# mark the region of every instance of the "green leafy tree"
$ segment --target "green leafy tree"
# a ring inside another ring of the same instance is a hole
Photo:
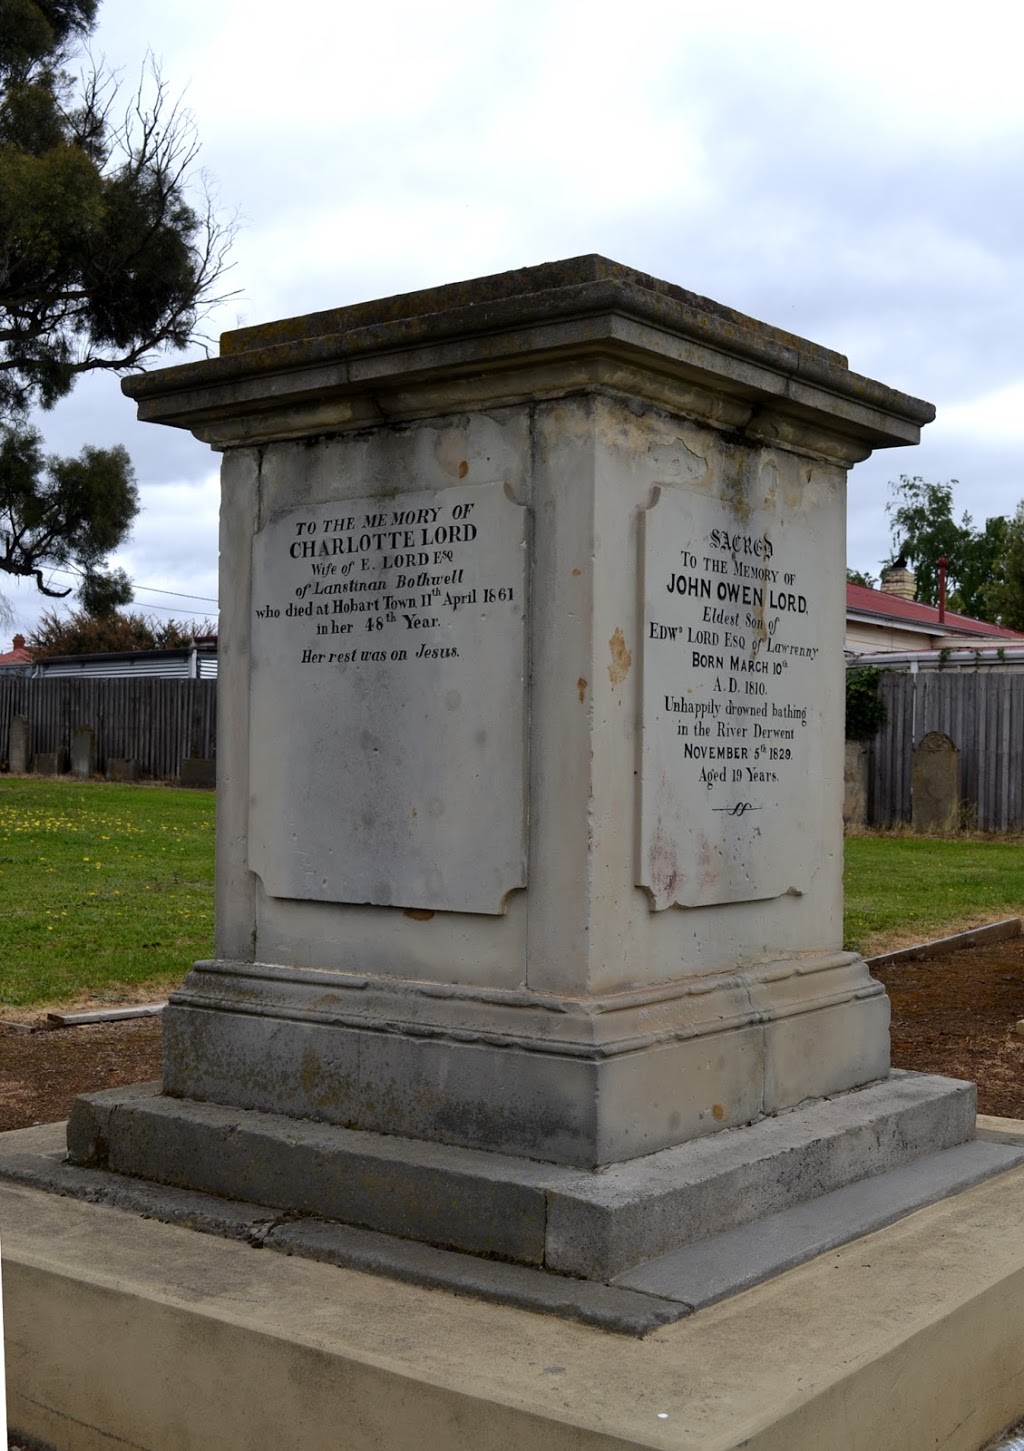
[[[13,575],[33,577],[41,593],[53,597],[67,596],[71,588],[53,588],[43,577],[52,568],[69,569],[82,575],[81,599],[88,611],[101,614],[131,600],[131,584],[122,571],[106,571],[106,555],[125,539],[139,506],[133,470],[126,450],[121,445],[108,450],[86,447],[78,458],[44,457],[39,433],[18,423],[0,431],[0,569]]]
[[[876,587],[878,582],[876,578],[870,574],[862,571],[847,568],[846,573],[846,578],[848,582],[871,588]]]
[[[1002,622],[1001,607],[997,595],[997,588],[1004,575],[1006,554],[1010,540],[1010,521],[1004,516],[994,516],[987,519],[983,530],[975,531],[963,550],[960,563],[961,572],[951,599],[951,608],[969,616],[995,622]]]
[[[916,577],[916,597],[922,604],[937,605],[939,589],[939,557],[947,558],[947,583],[952,584],[959,578],[959,560],[967,539],[968,529],[954,520],[952,509],[955,479],[945,483],[931,483],[918,476],[901,475],[899,483],[890,483],[891,498],[886,507],[890,522],[894,558],[901,557],[913,566]]]
[[[38,436],[24,424],[31,406],[52,407],[86,371],[129,371],[157,349],[183,347],[195,334],[223,274],[232,228],[219,222],[207,193],[194,205],[193,176],[198,147],[191,118],[170,100],[157,73],[123,104],[115,79],[93,69],[75,82],[67,66],[95,25],[98,0],[0,0],[0,459],[0,512],[10,524],[0,570],[34,577],[42,589],[45,566],[65,562],[81,568],[90,591],[88,604],[117,602],[124,590],[116,579],[100,585],[101,559],[93,548],[102,536],[121,543],[139,506],[124,451],[85,449],[78,460],[51,460],[33,470],[36,480],[76,473],[76,497],[96,515],[91,532],[79,507],[72,510],[66,551],[60,542],[61,516],[51,497],[35,501],[24,489],[38,459]],[[48,508],[45,549],[35,523],[23,530],[20,519],[33,517],[37,505]]]
[[[137,612],[111,611],[99,616],[81,610],[63,615],[51,610],[44,613],[28,643],[39,658],[123,651],[189,647],[197,638],[214,632],[208,621],[158,621]]]
[[[890,483],[891,499],[885,508],[890,520],[894,557],[902,557],[912,564],[916,577],[916,599],[933,607],[939,603],[939,558],[946,556],[947,602],[950,609],[977,618],[992,619],[991,585],[1005,546],[1007,521],[1001,515],[988,519],[983,529],[976,529],[970,515],[965,511],[958,523],[953,514],[953,491],[959,481],[932,483],[919,476],[901,476],[898,483]]]
[[[1022,501],[1011,518],[1006,520],[1001,553],[987,588],[987,597],[990,613],[988,617],[1009,628],[1024,631],[1024,501]]]

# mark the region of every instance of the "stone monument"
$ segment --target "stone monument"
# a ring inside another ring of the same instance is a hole
[[[215,961],[197,963],[166,1010],[163,1093],[118,1091],[78,1102],[68,1136],[73,1160],[605,1281],[675,1246],[971,1137],[974,1104],[966,1085],[889,1072],[888,1001],[860,958],[842,948],[843,659],[846,470],[876,448],[916,443],[931,406],[849,372],[844,357],[658,280],[593,256],[225,334],[220,358],[125,380],[144,420],[185,428],[223,452]]]

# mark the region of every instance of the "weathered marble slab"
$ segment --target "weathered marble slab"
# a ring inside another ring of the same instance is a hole
[[[72,737],[71,752],[71,769],[74,776],[84,780],[96,774],[97,753],[96,734],[92,727],[86,724],[77,727]]]
[[[526,823],[526,513],[498,482],[292,508],[272,518],[253,543],[249,862],[271,896],[463,912],[500,913],[509,892],[525,885]]]
[[[30,735],[28,716],[18,714],[11,718],[9,730],[9,769],[12,774],[28,774],[31,764]]]
[[[960,753],[950,737],[940,732],[928,732],[914,748],[912,766],[912,829],[917,833],[926,834],[955,832],[960,824]]]
[[[778,495],[775,471],[770,468],[740,504],[684,487],[662,488],[642,518],[643,630],[640,821],[637,882],[649,891],[655,911],[674,905],[691,907],[769,898],[803,890],[822,851],[812,796],[820,788],[823,756],[821,642],[818,634],[826,588],[834,590],[807,520],[798,527]]]

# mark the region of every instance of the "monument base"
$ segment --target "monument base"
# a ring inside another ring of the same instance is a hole
[[[14,1436],[67,1451],[102,1451],[125,1444],[153,1451],[249,1451],[263,1447],[345,1445],[347,1451],[491,1451],[508,1446],[566,1451],[658,1446],[683,1451],[926,1451],[976,1451],[1024,1409],[1024,1171],[1021,1167],[640,1339],[297,1258],[8,1183],[0,1185],[10,1428]],[[41,1147],[39,1129],[0,1137],[0,1157]]]
[[[626,991],[579,997],[233,960],[198,961],[170,1001],[163,1018],[164,1086],[168,1095],[544,1161],[589,1170],[637,1158],[877,1081],[889,1073],[888,999],[857,953],[805,953]]]
[[[1024,1150],[973,1142],[976,1093],[972,1084],[925,1075],[899,1072],[866,1088],[595,1172],[481,1151],[345,1129],[329,1124],[168,1097],[155,1084],[105,1091],[77,1100],[66,1138],[71,1164],[248,1204],[271,1218],[287,1215],[290,1235],[311,1216],[406,1241],[652,1294],[680,1315],[1019,1161]]]

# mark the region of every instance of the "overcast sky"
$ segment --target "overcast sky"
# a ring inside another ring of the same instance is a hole
[[[940,413],[918,449],[884,451],[851,472],[848,562],[873,573],[888,554],[887,481],[905,473],[961,481],[954,499],[976,519],[1013,511],[1024,494],[1023,94],[1015,6],[978,0],[973,5],[736,3],[607,3],[603,0],[431,0],[294,0],[285,8],[238,0],[103,0],[92,49],[134,85],[148,48],[173,93],[184,93],[225,210],[241,217],[230,284],[240,292],[208,326],[222,330],[587,252],[600,252],[845,353],[854,370],[934,402]],[[75,454],[83,444],[125,443],[135,463],[144,505],[131,542],[115,559],[138,581],[138,608],[192,618],[216,615],[217,456],[179,430],[140,425],[114,378],[88,380],[42,424],[51,451]],[[0,579],[21,630],[31,630],[41,606],[32,589]]]

